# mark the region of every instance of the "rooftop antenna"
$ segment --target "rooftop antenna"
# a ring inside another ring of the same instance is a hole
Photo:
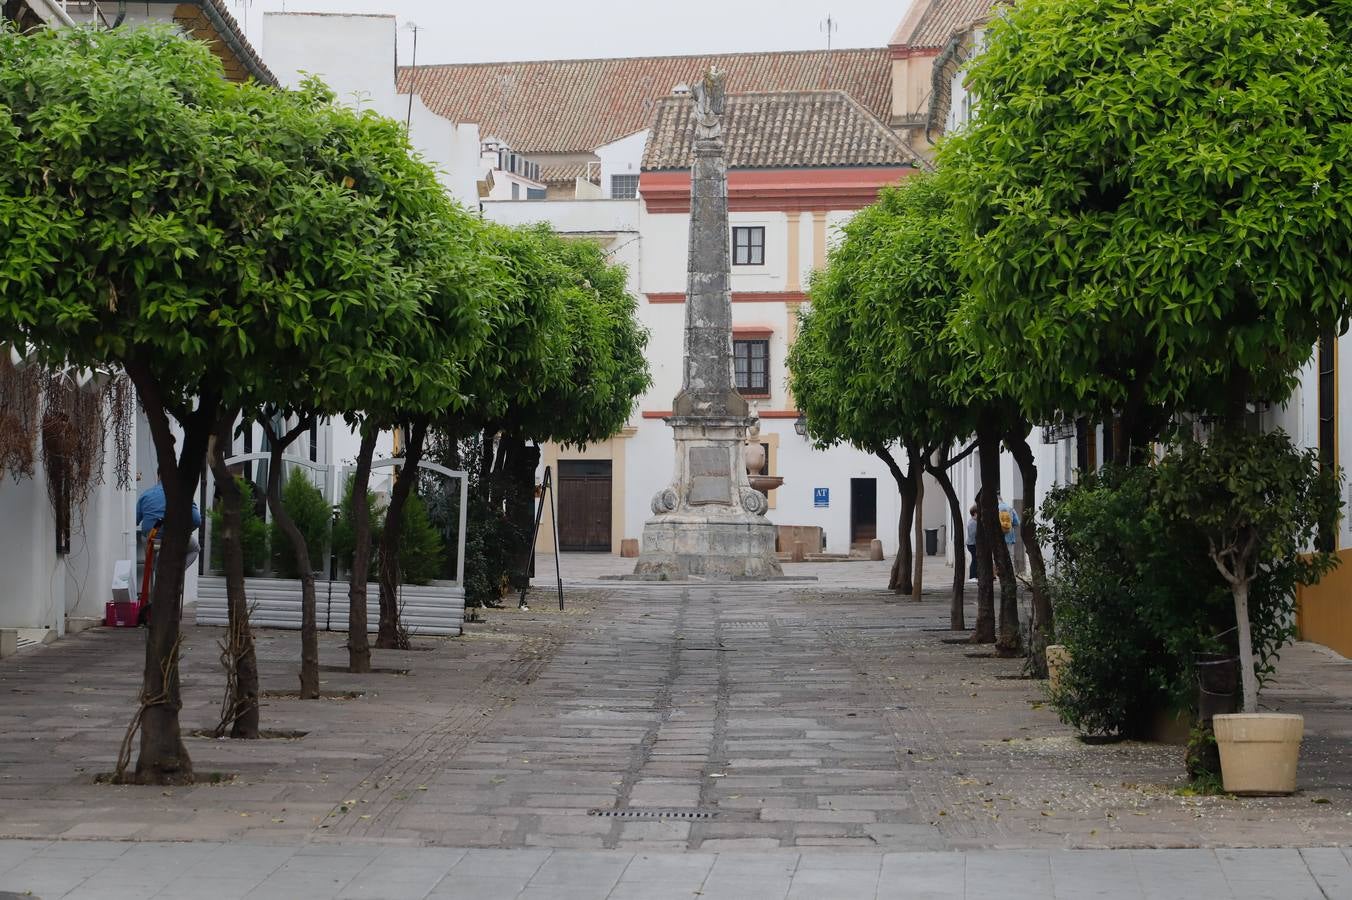
[[[826,55],[823,68],[822,87],[830,88],[830,79],[832,40],[833,35],[839,28],[838,20],[828,13],[825,19],[819,23],[819,30],[826,34]]]
[[[413,39],[410,69],[416,67],[417,42],[420,29],[416,22],[409,20],[404,27],[412,32]],[[411,72],[412,78],[409,85],[409,97],[406,118],[406,129],[411,130],[411,116],[416,78],[416,74]]]

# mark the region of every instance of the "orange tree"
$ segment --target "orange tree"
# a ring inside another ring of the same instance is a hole
[[[210,49],[167,29],[72,30],[21,33],[0,29],[0,153],[9,163],[0,170],[0,338],[35,350],[49,362],[123,366],[135,385],[150,431],[166,499],[163,539],[147,637],[144,682],[134,726],[141,729],[134,779],[146,783],[191,782],[192,763],[181,739],[179,667],[181,598],[193,492],[201,477],[210,436],[242,406],[265,395],[279,360],[309,360],[334,337],[345,317],[376,314],[388,321],[418,319],[422,286],[401,264],[393,234],[400,226],[381,213],[379,178],[368,178],[358,147],[367,136],[312,90],[289,93],[228,84]]]

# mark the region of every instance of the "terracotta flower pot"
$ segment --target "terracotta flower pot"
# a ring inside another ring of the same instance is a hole
[[[1053,644],[1045,647],[1045,652],[1048,671],[1048,689],[1054,695],[1059,689],[1062,674],[1070,662],[1070,651],[1065,645]]]
[[[1213,719],[1213,727],[1220,755],[1224,788],[1227,792],[1245,795],[1276,795],[1293,793],[1296,788],[1297,765],[1303,730],[1303,717],[1299,715],[1268,713],[1217,714]]]

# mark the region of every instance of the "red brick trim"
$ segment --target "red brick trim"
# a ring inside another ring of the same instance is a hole
[[[874,202],[881,188],[913,174],[918,170],[910,166],[782,169],[741,169],[728,172],[728,204],[731,211],[815,211],[860,209]],[[662,170],[641,173],[639,191],[649,213],[688,213],[690,206],[690,176],[688,171]]]
[[[891,45],[888,49],[890,58],[894,60],[906,59],[912,57],[937,57],[942,48],[934,47],[914,47],[906,45]]]
[[[801,414],[796,410],[761,410],[757,413],[760,418],[771,419],[796,419]],[[672,410],[646,410],[642,412],[643,419],[662,419],[669,418],[672,414]],[[749,399],[764,399],[764,397],[752,397]]]
[[[731,298],[733,303],[754,302],[767,302],[800,303],[807,301],[806,294],[801,291],[785,291],[781,292],[733,292]],[[650,292],[645,294],[648,302],[653,304],[668,303],[684,303],[686,294],[675,292]]]

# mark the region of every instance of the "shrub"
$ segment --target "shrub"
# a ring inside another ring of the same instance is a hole
[[[305,540],[312,569],[317,571],[325,568],[324,561],[331,514],[330,508],[321,491],[312,485],[304,472],[296,468],[287,478],[282,491],[282,505],[294,521]],[[274,520],[270,526],[273,569],[275,576],[283,578],[296,578],[300,575],[290,539],[285,535]]]
[[[399,555],[402,571],[402,578],[405,583],[419,585],[426,584],[440,576],[444,562],[444,546],[440,533],[429,517],[426,505],[417,493],[411,493],[402,512],[402,526]]]
[[[241,538],[245,576],[254,576],[268,563],[268,525],[258,514],[254,496],[254,485],[242,477],[236,476],[235,481],[241,496]],[[223,512],[218,505],[208,512],[211,526],[211,542],[210,546],[213,571],[223,572],[223,553],[221,542]]]
[[[1146,735],[1155,712],[1191,708],[1196,690],[1191,661],[1195,652],[1223,650],[1215,636],[1227,630],[1228,594],[1206,556],[1205,543],[1192,528],[1163,514],[1153,501],[1156,473],[1148,467],[1109,467],[1097,473],[1083,475],[1076,485],[1053,489],[1044,508],[1056,570],[1050,584],[1055,607],[1057,641],[1070,649],[1070,662],[1053,702],[1063,720],[1086,733],[1137,737]]]
[[[355,547],[355,535],[351,512],[356,477],[349,475],[341,502],[340,514],[333,527],[332,538],[333,551],[337,557],[339,565],[344,571],[351,572]],[[379,546],[383,525],[384,512],[375,493],[367,489],[366,496],[372,551],[372,572],[378,571],[375,567],[376,551]]]

